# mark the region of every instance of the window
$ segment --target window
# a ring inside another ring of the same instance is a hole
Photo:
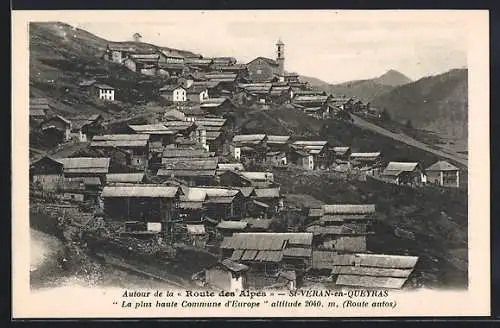
[[[262,74],[262,70],[261,69],[257,69],[256,73],[258,74]]]

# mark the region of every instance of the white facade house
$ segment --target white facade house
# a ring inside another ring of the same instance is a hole
[[[206,89],[202,91],[199,95],[200,98],[200,102],[202,102],[207,99],[209,99],[209,96],[208,89]]]
[[[173,90],[173,102],[185,102],[187,99],[186,91],[184,88],[180,87]]]
[[[96,84],[95,87],[98,91],[98,95],[99,99],[110,101],[114,101],[115,99],[115,92],[114,88],[108,85],[102,84]]]
[[[241,148],[239,147],[231,147],[233,148],[232,151],[233,149],[233,154],[232,154],[234,159],[239,160],[241,159]]]
[[[314,159],[313,155],[310,155],[307,157],[308,161],[308,170],[314,170]]]

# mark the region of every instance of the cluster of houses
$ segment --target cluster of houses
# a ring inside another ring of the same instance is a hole
[[[86,142],[95,136],[103,133],[104,129],[104,117],[99,114],[93,114],[86,116],[80,116],[74,117],[70,120],[56,113],[48,98],[31,98],[29,110],[30,128],[34,129],[42,134],[45,141],[49,144],[56,145],[73,140],[80,142]]]
[[[42,99],[30,100],[30,118],[37,121],[42,132],[64,141],[73,138],[89,143],[90,156],[57,158],[46,156],[30,163],[30,181],[34,189],[74,202],[88,202],[101,209],[105,220],[121,224],[121,233],[142,238],[161,236],[171,241],[182,240],[195,248],[217,247],[219,251],[219,260],[215,266],[208,268],[200,279],[208,285],[231,290],[252,287],[288,286],[293,289],[299,287],[307,276],[329,276],[337,285],[385,288],[401,288],[408,279],[417,262],[418,257],[373,254],[368,251],[367,237],[373,234],[373,225],[376,220],[376,209],[374,204],[326,204],[301,206],[299,210],[305,218],[303,225],[280,227],[279,216],[295,211],[275,180],[272,170],[255,170],[254,167],[286,168],[293,167],[305,170],[326,170],[339,167],[356,168],[371,172],[388,182],[400,184],[419,184],[428,182],[455,187],[459,186],[458,168],[444,161],[439,161],[425,170],[417,163],[390,162],[385,166],[380,152],[352,152],[351,147],[334,145],[324,140],[306,140],[285,135],[249,134],[232,135],[232,122],[222,114],[235,108],[230,98],[239,93],[245,101],[289,103],[312,115],[324,117],[337,110],[349,110],[366,105],[347,99],[340,100],[304,87],[297,75],[284,72],[284,43],[278,41],[276,60],[260,57],[245,65],[238,64],[234,58],[187,58],[171,52],[155,49],[142,53],[133,45],[129,47],[109,45],[104,58],[144,74],[163,74],[178,77],[178,83],[162,87],[159,92],[166,102],[179,104],[179,108],[166,110],[156,124],[129,124],[122,134],[108,134],[103,127],[104,121],[101,115],[68,120],[59,115],[50,115],[50,104]],[[103,100],[114,100],[113,88],[89,82]]]
[[[334,204],[310,208],[304,227],[300,232],[277,232],[267,223],[255,225],[256,220],[242,221],[226,227],[232,231],[225,234],[219,248],[219,261],[217,265],[205,271],[205,276],[200,279],[216,287],[233,290],[246,288],[250,286],[258,288],[283,287],[294,289],[301,286],[308,277],[328,276],[337,285],[399,289],[405,284],[418,261],[418,257],[375,254],[369,252],[366,245],[367,236],[373,233],[372,224],[376,217],[375,206],[371,204]]]
[[[331,117],[340,112],[349,112],[369,114],[374,117],[379,117],[381,112],[358,99],[350,97],[335,97],[301,82],[298,73],[285,72],[285,45],[280,39],[276,45],[276,59],[258,57],[245,64],[238,63],[234,57],[224,57],[204,58],[200,56],[194,57],[183,56],[179,52],[151,47],[146,47],[142,44],[116,45],[108,45],[104,55],[106,60],[121,64],[136,72],[147,75],[161,75],[171,77],[171,83],[159,88],[159,94],[165,103],[184,107],[188,104],[192,106],[198,106],[206,102],[222,102],[226,99],[231,98],[241,99],[244,105],[265,104],[273,104],[282,105],[288,103],[314,117],[321,118]],[[110,85],[96,84],[92,86],[101,99],[108,100],[114,100],[114,90]],[[95,81],[84,81],[85,87],[91,87]]]

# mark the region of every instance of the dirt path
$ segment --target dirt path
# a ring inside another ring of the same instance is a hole
[[[397,134],[389,131],[381,127],[366,121],[361,118],[351,114],[353,120],[353,124],[364,129],[370,130],[377,133],[391,138],[422,150],[450,160],[467,167],[468,163],[467,156],[458,153],[442,151],[431,147],[424,143],[416,140],[404,134]]]

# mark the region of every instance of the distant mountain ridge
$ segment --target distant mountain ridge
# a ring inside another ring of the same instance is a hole
[[[376,83],[378,83],[383,85],[390,86],[394,87],[403,85],[412,82],[412,80],[403,74],[395,70],[391,69],[387,71],[387,72],[380,76],[374,79],[371,79]]]
[[[393,89],[394,87],[410,83],[412,80],[403,74],[395,70],[392,69],[379,76],[371,79],[357,80],[336,84],[330,84],[319,79],[305,76],[301,76],[301,79],[308,82],[313,86],[332,94],[340,96],[355,97],[365,102],[369,102],[373,99]]]
[[[386,109],[394,120],[404,123],[408,121],[416,128],[431,130],[441,135],[455,139],[467,140],[468,124],[468,69],[453,69],[442,74],[426,77],[414,82],[397,87],[388,92],[373,99],[372,104],[377,107]]]

